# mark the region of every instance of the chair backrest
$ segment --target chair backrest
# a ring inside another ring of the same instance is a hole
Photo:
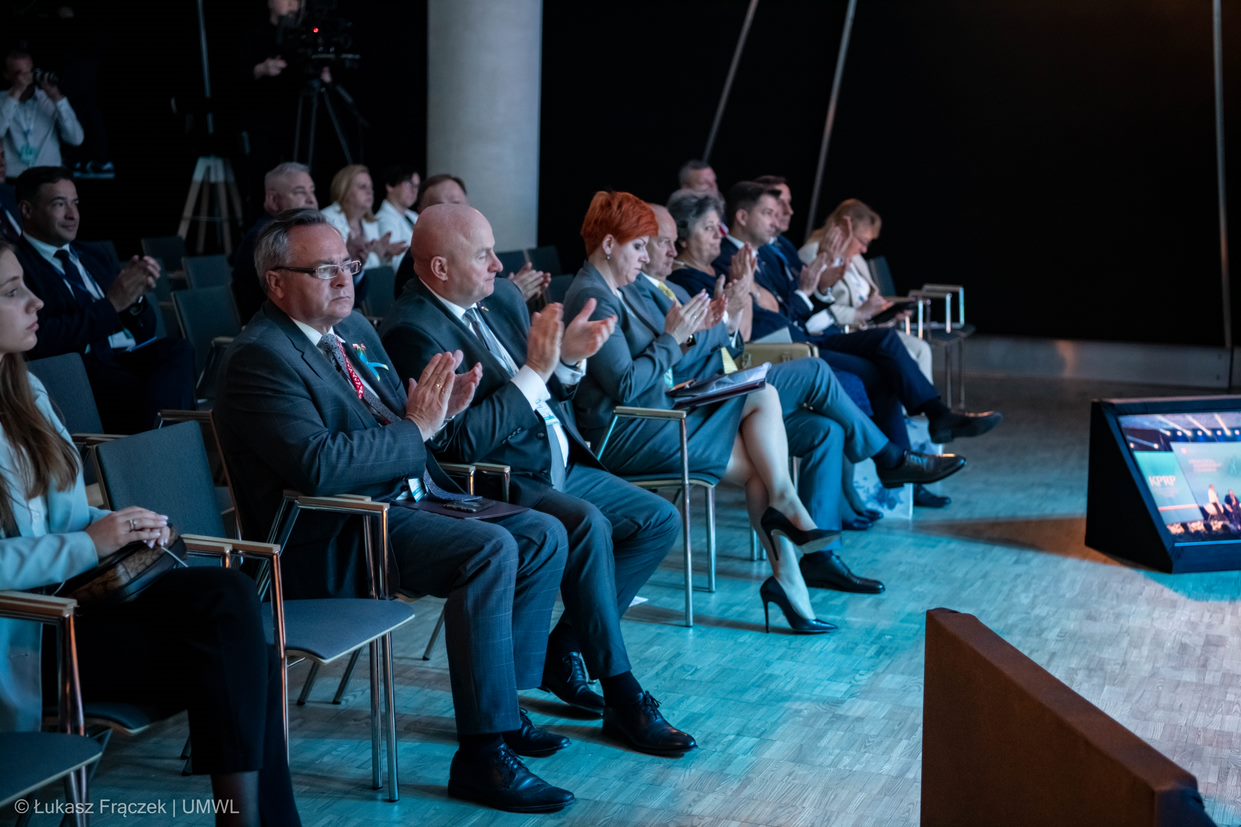
[[[100,481],[110,506],[115,509],[131,506],[140,506],[168,515],[180,532],[224,537],[227,533],[218,505],[215,488],[199,424],[182,422],[98,445],[96,452]]]
[[[103,433],[103,427],[81,355],[77,353],[68,353],[29,362],[28,369],[43,382],[55,407],[59,410],[63,422],[69,433]]]
[[[563,273],[557,248],[553,245],[544,245],[526,251],[529,260],[536,270],[549,273],[554,275]]]
[[[547,291],[547,298],[549,302],[556,303],[563,302],[574,277],[573,275],[559,275],[552,278]]]
[[[240,332],[240,324],[231,290],[227,285],[189,290],[177,291],[171,294],[182,333],[194,349],[197,370],[202,371],[207,363],[214,337],[233,336]]]
[[[525,250],[516,250],[495,253],[498,259],[499,259],[504,269],[501,275],[506,275],[517,272],[527,263],[528,259]]]
[[[230,285],[232,278],[232,269],[227,256],[223,255],[208,255],[204,256],[188,256],[182,259],[189,288],[194,289]]]
[[[171,236],[149,237],[141,239],[143,254],[161,260],[166,271],[180,271],[183,266],[182,258],[186,256],[187,252],[185,241],[182,237],[175,235]]]
[[[386,314],[394,302],[395,270],[389,266],[382,266],[365,269],[365,280],[368,284],[365,302],[365,309],[369,315],[382,317]]]
[[[873,277],[881,295],[886,296],[896,296],[897,292],[890,268],[884,256],[878,256],[867,260]]]

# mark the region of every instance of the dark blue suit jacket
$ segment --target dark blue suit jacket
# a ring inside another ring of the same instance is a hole
[[[139,343],[150,339],[156,332],[155,312],[148,302],[133,306],[139,310],[134,314],[128,310],[118,313],[107,299],[84,301],[68,287],[63,276],[23,238],[18,242],[16,249],[28,286],[45,303],[39,314],[39,339],[29,358],[36,359],[71,352],[83,353],[89,345],[95,357],[104,360],[110,358],[111,349],[107,341],[109,335],[128,329]],[[120,264],[104,248],[85,243],[74,242],[70,246],[83,267],[105,292],[120,273]]]
[[[418,377],[434,354],[461,350],[464,355],[463,370],[481,362],[484,373],[471,406],[446,426],[431,444],[438,455],[447,460],[463,462],[492,462],[509,465],[514,472],[550,485],[551,450],[542,416],[532,408],[506,370],[464,322],[456,318],[416,276],[407,283],[403,293],[381,324],[382,341],[402,382]],[[529,315],[519,289],[507,279],[497,277],[493,294],[478,303],[488,326],[518,366],[525,363],[530,324]],[[575,389],[566,388],[553,376],[548,383],[549,405],[563,425],[570,444],[570,461],[600,467],[578,431],[570,401]]]

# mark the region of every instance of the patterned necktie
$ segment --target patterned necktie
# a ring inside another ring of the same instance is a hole
[[[534,408],[544,421],[551,457],[550,473],[553,485],[558,490],[563,488],[567,462],[561,442],[560,430],[562,426],[558,418],[546,402],[538,402]],[[511,378],[517,374],[518,368],[512,357],[499,341],[484,320],[477,307],[473,307],[464,312],[465,319],[476,336],[481,340],[485,347],[505,368]]]
[[[385,426],[397,421],[401,418],[391,411],[374,392],[363,383],[346,357],[342,341],[331,332],[322,336],[318,343],[318,347],[331,361],[340,375],[350,382],[357,396],[380,425]]]

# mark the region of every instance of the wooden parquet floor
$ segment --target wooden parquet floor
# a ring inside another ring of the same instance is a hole
[[[339,669],[325,671],[312,704],[292,711],[293,770],[303,821],[309,825],[413,824],[417,825],[915,825],[919,810],[924,611],[941,605],[974,614],[1095,704],[1197,776],[1211,815],[1222,825],[1241,825],[1241,572],[1170,576],[1122,565],[1083,546],[1089,399],[1099,396],[1171,395],[1173,391],[1088,383],[973,379],[970,384],[972,406],[1003,408],[1008,421],[993,435],[952,445],[970,458],[970,467],[941,487],[955,502],[945,512],[918,511],[912,524],[888,520],[870,532],[848,535],[845,556],[855,571],[885,580],[888,590],[878,597],[815,591],[818,614],[841,624],[840,632],[816,638],[787,634],[782,620],[765,635],[757,591],[767,564],[750,562],[739,491],[721,491],[719,590],[697,595],[698,625],[681,628],[676,553],[643,591],[649,602],[630,611],[624,628],[638,678],[662,701],[669,719],[696,735],[702,749],[677,761],[623,751],[602,739],[598,723],[581,720],[539,691],[526,693],[524,703],[538,722],[574,739],[569,751],[529,763],[548,780],[575,791],[579,802],[561,815],[519,818],[448,800],[444,788],[455,741],[443,644],[428,664],[418,658],[438,612],[438,601],[427,601],[417,620],[397,640],[401,802],[390,805],[370,785],[366,681],[357,677],[343,706],[327,704]],[[207,780],[177,775],[184,722],[176,719],[151,734],[113,739],[93,791],[96,798],[131,800],[206,797]],[[120,825],[121,818],[98,818],[96,825]],[[176,824],[204,823],[184,815]]]

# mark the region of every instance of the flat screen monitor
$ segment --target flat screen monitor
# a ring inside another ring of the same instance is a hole
[[[1102,551],[1170,571],[1229,569],[1241,567],[1241,396],[1210,396],[1096,401],[1092,410],[1090,477],[1088,489],[1087,543]]]

